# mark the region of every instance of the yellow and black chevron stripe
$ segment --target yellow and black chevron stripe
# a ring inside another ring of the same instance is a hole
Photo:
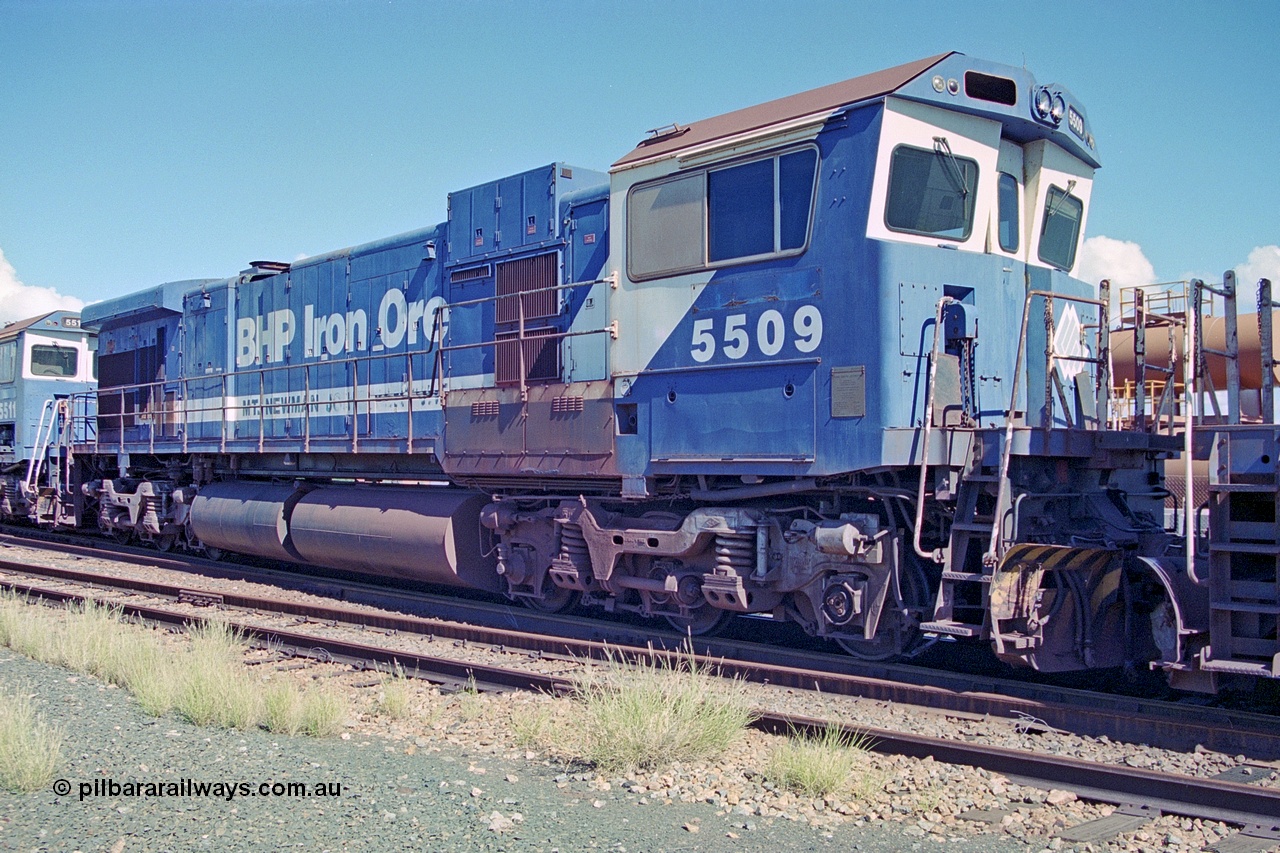
[[[1092,590],[1090,604],[1095,612],[1119,586],[1121,568],[1118,551],[1106,549],[1094,549],[1065,546],[1024,543],[1012,546],[1003,557],[996,575],[1007,573],[1019,574],[1036,566],[1045,571],[1079,571],[1090,577],[1100,573],[1106,574]]]

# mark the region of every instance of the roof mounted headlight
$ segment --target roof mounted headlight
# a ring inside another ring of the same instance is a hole
[[[1034,98],[1033,105],[1036,116],[1043,120],[1049,120],[1053,104],[1053,96],[1046,88],[1041,88],[1036,91]]]
[[[1051,117],[1054,124],[1059,125],[1066,113],[1066,104],[1065,100],[1061,94],[1054,95],[1051,110]]]

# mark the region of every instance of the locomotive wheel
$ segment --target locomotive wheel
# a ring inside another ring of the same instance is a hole
[[[862,660],[872,662],[890,660],[903,653],[898,647],[895,636],[891,636],[892,632],[878,632],[876,637],[871,640],[837,639],[836,643],[847,653]]]
[[[521,601],[529,608],[539,612],[553,614],[567,611],[576,606],[579,600],[579,591],[556,586],[548,576],[544,582],[542,590],[543,598],[522,597]]]
[[[222,549],[214,547],[206,547],[204,550],[204,554],[205,558],[214,561],[220,561],[224,555],[224,551]]]
[[[716,634],[727,624],[734,614],[730,611],[720,609],[705,603],[690,612],[688,616],[669,614],[663,615],[667,622],[680,633],[692,636],[708,636]]]
[[[727,624],[733,613],[713,606],[704,599],[699,582],[693,575],[684,575],[678,582],[678,591],[674,593],[645,593],[651,603],[668,612],[662,613],[664,619],[676,630],[688,636],[707,636],[715,634]],[[656,567],[649,577],[666,580],[666,570]],[[681,605],[685,608],[686,614],[669,612]]]
[[[900,613],[887,611],[882,615],[876,636],[870,640],[849,638],[836,638],[836,642],[847,654],[868,661],[882,661],[909,655],[917,649],[922,638],[916,620],[904,625],[900,622],[909,618]],[[914,561],[908,561],[901,576],[903,603],[907,609],[925,611],[930,605],[932,595],[922,571]]]
[[[172,550],[176,542],[177,536],[172,534],[157,536],[154,541],[157,549],[162,553],[166,553]]]
[[[133,536],[133,530],[125,528],[111,528],[107,535],[112,541],[118,544],[124,545],[129,543]]]

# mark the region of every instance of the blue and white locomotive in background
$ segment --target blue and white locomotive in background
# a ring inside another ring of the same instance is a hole
[[[1038,84],[1027,71],[949,53],[692,124],[657,129],[604,174],[557,163],[451,194],[444,224],[290,264],[258,262],[234,278],[177,282],[85,308],[84,323],[99,333],[100,389],[78,412],[95,436],[72,447],[78,487],[66,490],[61,520],[149,540],[487,589],[546,610],[584,603],[661,618],[695,633],[710,632],[733,614],[770,614],[869,658],[908,654],[939,635],[987,640],[1004,660],[1053,672],[1154,662],[1176,674],[1203,670],[1208,598],[1163,517],[1162,465],[1180,446],[1170,437],[1108,427],[1107,295],[1072,277],[1098,161],[1085,107],[1064,87]]]
[[[38,487],[48,484],[51,472],[57,477],[57,457],[50,468],[50,451],[64,444],[66,437],[57,433],[56,402],[94,389],[93,336],[82,329],[79,312],[59,310],[0,326],[0,518],[16,516],[52,519],[53,504],[38,509]]]

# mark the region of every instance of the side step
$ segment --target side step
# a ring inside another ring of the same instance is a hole
[[[927,633],[941,634],[959,637],[974,638],[982,636],[982,626],[968,623],[964,623],[947,620],[921,623],[919,627],[922,632]]]
[[[943,581],[964,582],[990,583],[992,576],[987,574],[955,571],[943,571],[941,577]]]

